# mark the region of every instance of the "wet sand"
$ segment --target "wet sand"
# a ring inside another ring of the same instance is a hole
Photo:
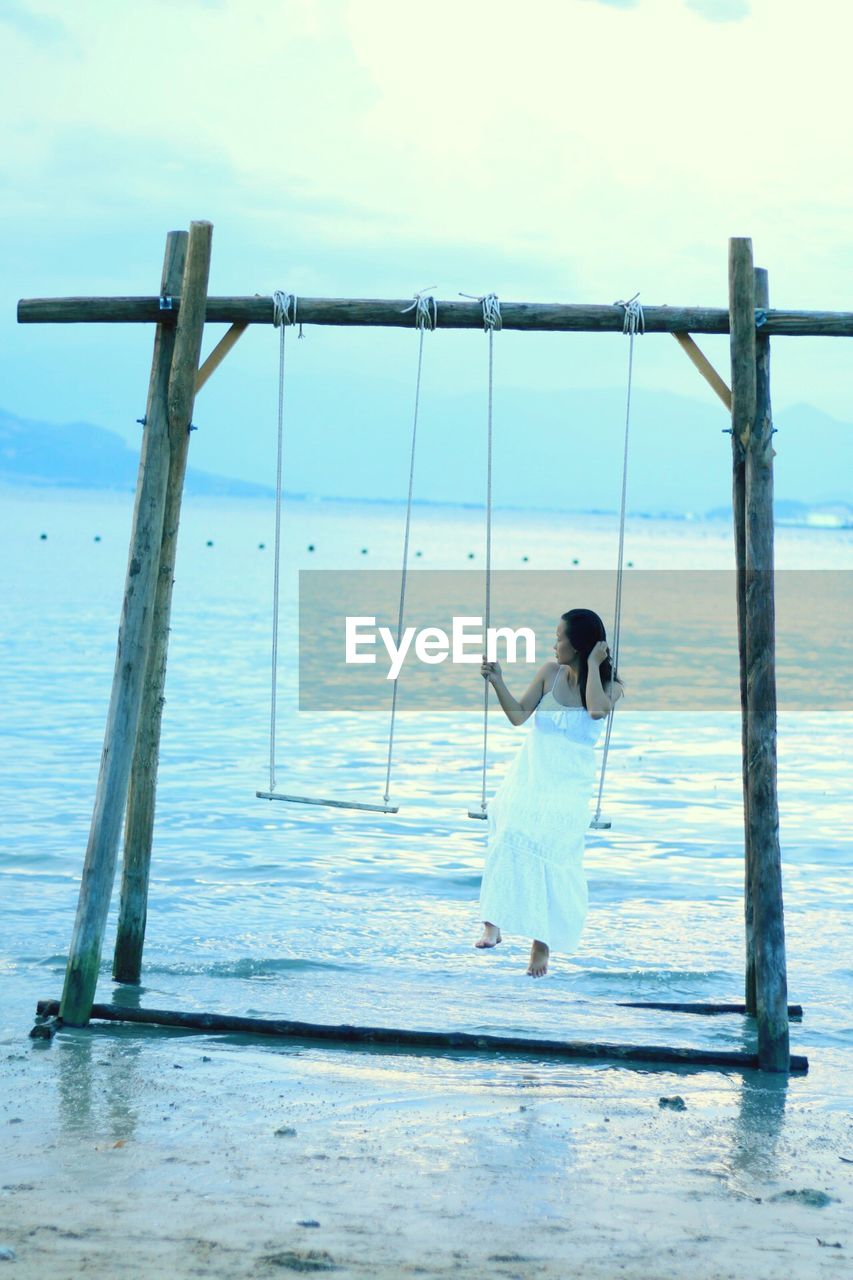
[[[644,1070],[512,1060],[485,1067],[471,1057],[346,1051],[117,1027],[61,1032],[50,1045],[2,1038],[0,1246],[15,1250],[8,1274],[20,1277],[242,1277],[332,1271],[341,1276],[483,1276],[648,1280],[841,1276],[853,1253],[853,1121],[821,1093],[820,1068],[795,1081],[749,1075]],[[678,1095],[685,1109],[659,1104]]]

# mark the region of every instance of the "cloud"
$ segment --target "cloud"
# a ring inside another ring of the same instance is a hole
[[[124,9],[121,24],[103,23],[98,3],[39,0],[39,14],[64,15],[70,35],[61,48],[12,51],[1,95],[6,96],[3,175],[17,207],[69,205],[102,225],[107,211],[130,203],[154,217],[217,210],[239,219],[246,234],[279,239],[302,232],[321,258],[330,247],[349,244],[359,252],[413,253],[422,244],[539,262],[549,258],[583,288],[615,296],[655,278],[669,299],[706,296],[719,271],[695,271],[705,255],[742,227],[800,243],[805,200],[818,191],[823,210],[848,213],[847,176],[836,158],[846,150],[844,41],[830,33],[845,22],[845,6],[829,0],[821,67],[801,61],[803,22],[780,19],[774,0],[755,0],[733,47],[727,23],[708,20],[735,0],[690,0],[704,12],[670,0],[648,0],[630,7],[562,0],[540,0],[524,13],[480,1],[439,0],[414,8],[389,0],[267,3],[263,0],[170,4],[157,0]],[[782,79],[796,79],[803,93],[776,101],[756,154],[751,133],[743,133],[736,100],[712,90],[721,68],[749,83],[759,49]],[[180,87],[161,55],[162,22],[168,20],[175,44],[195,53],[181,64]],[[824,103],[819,131],[802,108],[803,99]],[[671,109],[679,101],[692,103],[689,112]]]
[[[25,37],[27,41],[37,45],[60,44],[65,37],[65,28],[57,15],[44,16],[13,0],[0,0],[0,22]]]
[[[747,18],[750,12],[749,0],[685,0],[687,8],[708,20],[712,22],[721,22],[740,21]]]
[[[753,0],[734,33],[734,0],[646,0],[630,6],[575,0],[536,0],[528,7],[494,5],[493,0],[439,0],[413,7],[391,0],[180,0],[122,6],[121,21],[104,21],[104,0],[35,0],[27,7],[0,2],[0,16],[29,14],[62,38],[38,41],[7,20],[0,102],[5,138],[0,164],[0,229],[11,252],[0,269],[5,296],[149,292],[158,278],[165,232],[201,216],[215,223],[212,292],[242,294],[288,288],[304,295],[405,296],[435,280],[439,296],[495,290],[504,298],[605,302],[641,291],[643,302],[725,306],[728,236],[751,233],[776,306],[846,310],[853,287],[853,258],[848,235],[853,199],[843,157],[849,150],[846,103],[849,0],[823,0],[818,17],[768,0]],[[522,335],[513,385],[608,384],[625,361],[613,340]],[[850,399],[837,344],[781,340],[773,378],[779,404],[823,392],[823,409],[840,414]],[[18,388],[5,401],[25,414],[43,412],[28,400],[42,384],[20,353],[36,351],[35,334],[17,329],[9,307],[0,322],[0,382]],[[799,93],[776,96],[756,131],[743,129],[742,104],[724,85],[752,82],[759,62]],[[347,367],[382,376],[386,336],[349,333],[338,347],[327,332],[310,343]],[[672,343],[648,339],[639,366],[646,385],[683,384],[691,395],[693,372]],[[62,376],[82,385],[84,331],[67,327],[55,340],[70,355]],[[457,336],[441,349],[462,386],[481,347]],[[117,385],[121,341],[147,351],[148,336],[105,328],[97,339],[110,348],[109,378]],[[164,28],[173,47],[187,51],[179,66],[162,54]],[[229,359],[249,367],[258,333]],[[728,347],[722,338],[708,354],[724,366]],[[75,414],[94,414],[91,385]],[[820,42],[820,60],[802,57],[810,42]],[[219,408],[223,373],[209,402]]]
[[[747,17],[750,10],[749,0],[684,0],[687,9],[712,22],[738,21]],[[608,8],[627,9],[636,9],[641,0],[586,0],[587,3],[591,2]]]

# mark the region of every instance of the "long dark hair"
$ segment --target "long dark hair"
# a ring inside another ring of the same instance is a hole
[[[587,707],[585,692],[589,667],[588,658],[597,642],[607,640],[605,627],[599,615],[590,609],[574,608],[560,616],[566,624],[566,630],[569,643],[577,652],[580,658],[578,676],[583,707]],[[599,667],[602,685],[606,689],[609,682],[615,680],[622,684],[616,672],[610,657],[606,657]]]

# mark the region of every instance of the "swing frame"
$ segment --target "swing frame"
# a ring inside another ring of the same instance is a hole
[[[169,232],[159,293],[150,297],[22,299],[16,312],[20,323],[142,323],[155,325],[154,348],[115,669],[95,801],[59,1015],[68,1026],[86,1026],[90,1020],[124,820],[126,816],[122,889],[113,972],[116,981],[136,983],[140,979],[176,539],[195,396],[249,325],[273,323],[273,297],[207,297],[213,224],[194,220],[188,231]],[[785,1073],[791,1071],[775,751],[776,715],[773,558],[772,445],[769,358],[771,336],[853,336],[853,312],[770,310],[766,271],[754,269],[751,239],[740,237],[728,241],[729,308],[645,306],[645,333],[671,333],[731,413],[732,466],[745,822],[745,1014],[756,1018],[759,1069]],[[574,332],[623,332],[624,309],[618,306],[502,302],[502,329]],[[410,300],[300,298],[299,324],[406,328],[415,324]],[[711,368],[690,334],[730,333],[731,387]],[[482,328],[479,302],[437,300],[437,321],[440,328]],[[204,324],[223,322],[231,326],[200,367]]]

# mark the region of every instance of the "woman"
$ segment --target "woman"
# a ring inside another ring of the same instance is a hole
[[[481,673],[492,685],[511,724],[521,725],[535,712],[533,727],[488,806],[488,848],[479,901],[484,934],[474,945],[483,950],[501,942],[501,926],[533,938],[527,975],[541,978],[547,971],[551,947],[573,951],[581,935],[588,903],[583,861],[585,835],[589,822],[589,800],[595,777],[594,747],[604,720],[625,690],[612,666],[603,623],[597,614],[588,609],[573,609],[562,615],[556,629],[555,660],[542,665],[519,702],[505,686],[499,663],[482,660]]]

